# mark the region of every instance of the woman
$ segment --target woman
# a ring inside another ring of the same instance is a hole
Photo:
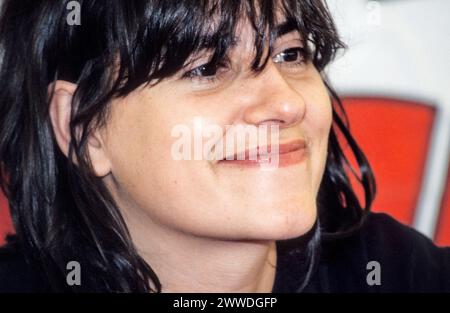
[[[122,1],[79,1],[81,26],[68,22],[68,14],[74,14],[64,1],[4,1],[0,29],[0,42],[2,49],[0,104],[0,150],[2,186],[8,198],[16,232],[0,256],[0,289],[6,291],[170,292],[309,292],[450,291],[450,251],[435,247],[428,239],[384,215],[368,213],[376,189],[370,166],[348,130],[339,100],[322,73],[342,44],[323,0],[237,1]],[[359,180],[366,199],[358,199],[350,183],[347,159],[340,146],[348,145],[359,166]],[[258,131],[258,142],[246,139],[240,148],[229,138],[243,131],[235,126]],[[79,264],[78,282],[70,283],[70,264]],[[192,157],[193,143],[201,143],[206,153]],[[219,126],[220,131],[214,139],[205,135],[204,129]],[[226,151],[219,157],[204,157],[217,151]],[[370,270],[373,264],[381,270],[380,276]],[[176,158],[176,152],[182,152],[185,158]]]

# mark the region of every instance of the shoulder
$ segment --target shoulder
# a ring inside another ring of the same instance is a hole
[[[434,244],[431,239],[416,230],[397,221],[388,215],[383,213],[370,213],[366,222],[361,231],[362,238],[371,246],[367,247],[379,254],[385,254],[397,256],[408,256],[408,263],[411,265],[419,265],[421,264],[430,266],[439,261],[439,265],[450,265],[450,252],[450,247],[439,247]],[[449,261],[447,264],[442,261]]]
[[[37,270],[28,262],[17,244],[14,243],[10,243],[0,248],[0,293],[29,292],[38,292],[46,290],[44,280],[42,280]]]
[[[428,238],[414,229],[400,223],[388,215],[381,213],[370,213],[360,230],[349,238],[338,240],[328,243],[331,251],[332,259],[337,262],[333,265],[329,267],[336,272],[341,270],[341,274],[335,272],[335,277],[341,280],[345,280],[343,275],[353,276],[360,289],[389,292],[426,292],[445,291],[450,292],[450,248],[438,247]],[[379,267],[381,278],[381,285],[368,287],[366,278],[371,268],[368,264],[374,260]]]

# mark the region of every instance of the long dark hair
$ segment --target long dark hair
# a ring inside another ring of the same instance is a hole
[[[4,0],[0,23],[0,82],[0,170],[1,186],[8,199],[17,239],[27,257],[39,265],[54,290],[68,290],[65,279],[67,261],[76,260],[83,264],[83,284],[69,290],[82,291],[139,292],[162,291],[156,274],[137,252],[119,209],[101,179],[95,176],[86,149],[87,139],[92,130],[105,125],[111,98],[125,96],[143,84],[153,85],[183,69],[189,57],[205,48],[213,51],[211,62],[221,62],[234,40],[237,22],[246,16],[254,28],[256,53],[251,68],[257,75],[268,61],[263,52],[268,37],[270,50],[276,21],[274,14],[278,2],[285,17],[309,43],[308,56],[321,73],[339,49],[344,47],[339,38],[326,4],[321,0],[257,0],[251,1],[219,0],[78,0],[81,7],[81,25],[68,25],[67,20],[67,1],[33,0]],[[375,182],[367,160],[348,130],[344,111],[336,93],[327,85],[333,100],[333,125],[330,137],[327,164],[318,198],[320,226],[316,225],[315,235],[308,245],[308,254],[313,262],[320,237],[327,239],[346,235],[359,227],[375,195]],[[54,80],[67,80],[77,84],[72,103],[70,130],[72,138],[67,159],[56,144],[49,116],[49,104],[52,94],[47,88]],[[360,203],[349,180],[348,162],[341,145],[348,144],[359,165],[358,178],[365,192],[364,206]],[[79,161],[76,166],[70,160],[75,158]],[[305,283],[313,270],[310,266]]]

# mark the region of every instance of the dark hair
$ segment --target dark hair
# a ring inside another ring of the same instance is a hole
[[[191,55],[204,49],[213,49],[212,63],[224,58],[234,39],[237,22],[246,16],[254,29],[256,53],[251,69],[257,74],[268,63],[263,51],[268,38],[270,50],[276,22],[274,14],[278,2],[286,20],[293,25],[311,45],[308,55],[320,73],[333,58],[337,50],[343,47],[327,7],[322,0],[239,1],[231,0],[109,0],[79,0],[81,7],[81,26],[67,24],[67,1],[25,0],[4,0],[0,24],[0,47],[1,55],[0,78],[2,85],[0,89],[0,166],[1,186],[7,196],[18,240],[27,256],[39,265],[55,290],[68,290],[65,283],[66,263],[73,259],[83,264],[83,284],[74,291],[146,292],[162,290],[157,276],[136,250],[120,211],[101,179],[95,176],[86,149],[87,138],[92,130],[103,125],[107,119],[108,105],[112,98],[125,96],[142,84],[155,84],[181,70]],[[375,182],[367,160],[348,130],[345,114],[336,94],[327,83],[333,103],[333,126],[330,136],[327,164],[318,199],[320,225],[316,225],[315,234],[308,244],[308,258],[314,261],[320,238],[330,239],[348,234],[361,224],[375,194]],[[78,85],[73,97],[70,126],[72,138],[67,159],[56,144],[49,116],[49,84],[58,79],[74,82]],[[360,203],[350,182],[347,159],[341,147],[341,139],[348,144],[359,165],[359,180],[365,191],[364,206]],[[315,261],[310,263],[304,286],[310,277]],[[71,162],[72,156],[76,157],[78,166]]]

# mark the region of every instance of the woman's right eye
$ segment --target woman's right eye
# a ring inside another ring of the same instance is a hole
[[[195,77],[206,77],[215,76],[217,72],[218,68],[215,64],[208,63],[199,66],[189,71],[185,74],[185,76],[190,78]]]
[[[198,66],[193,69],[189,70],[183,74],[182,78],[187,79],[205,81],[210,82],[214,82],[218,79],[220,79],[222,74],[224,74],[227,70],[227,66],[226,62],[209,62]]]

